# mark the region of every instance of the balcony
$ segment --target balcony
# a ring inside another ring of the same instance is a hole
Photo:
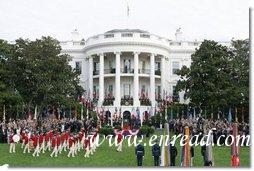
[[[140,101],[140,105],[145,106],[150,106],[151,104],[151,103],[150,99],[146,97],[143,97],[139,99]]]
[[[125,97],[121,98],[121,105],[125,106],[129,106],[133,105],[133,98],[129,96],[123,96]]]
[[[104,74],[115,74],[116,71],[115,68],[110,68],[112,69],[104,69]]]
[[[134,69],[132,68],[121,68],[121,73],[134,73]]]
[[[155,100],[159,103],[163,101],[163,99],[161,97],[160,93],[157,93],[155,97]]]
[[[115,98],[113,97],[109,97],[105,98],[103,102],[103,106],[113,106],[113,105]]]
[[[150,69],[139,69],[139,74],[150,74]]]

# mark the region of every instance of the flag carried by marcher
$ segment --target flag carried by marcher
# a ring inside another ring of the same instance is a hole
[[[161,156],[161,161],[160,166],[169,167],[170,165],[170,148],[169,141],[168,143],[166,138],[167,136],[170,137],[169,127],[168,123],[165,123],[165,127],[163,137],[162,149]]]
[[[237,123],[233,123],[233,135],[235,142],[234,140],[231,146],[231,166],[235,167],[239,167],[240,165],[239,150],[240,152],[239,147],[239,143],[238,145],[236,140],[238,135],[238,127]]]
[[[228,117],[228,122],[231,123],[232,122],[232,118],[231,107],[229,108]]]
[[[191,161],[190,146],[190,130],[188,126],[184,127],[184,128],[183,132],[186,137],[184,144],[185,144],[185,145],[181,147],[180,165],[183,166],[191,166]]]
[[[34,118],[32,119],[36,120],[37,118],[37,105],[36,105],[34,114]]]
[[[83,113],[83,104],[82,102],[81,111],[81,120],[85,119],[84,118]]]

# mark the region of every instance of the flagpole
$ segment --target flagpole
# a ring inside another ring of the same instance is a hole
[[[207,110],[205,105],[205,120],[207,117]]]
[[[235,122],[238,122],[237,113],[237,107],[235,107]]]
[[[85,109],[87,109],[86,112],[87,121],[89,118],[89,114],[88,107]]]
[[[244,122],[244,115],[243,112],[244,114],[243,110],[244,112],[244,107],[242,107],[242,122]]]
[[[127,15],[126,24],[126,28],[128,28],[129,24],[129,15],[130,9],[129,8],[129,4],[128,0],[127,1]]]
[[[6,113],[5,104],[3,107],[3,120],[5,124],[6,118]]]
[[[84,117],[83,114],[83,104],[82,102],[81,113],[81,120],[85,119],[82,117]]]
[[[37,104],[35,108],[34,118],[32,119],[36,120],[37,118]]]

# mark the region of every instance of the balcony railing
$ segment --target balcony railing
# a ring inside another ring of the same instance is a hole
[[[177,94],[173,94],[173,102],[179,102],[180,100],[179,95]]]
[[[121,105],[126,106],[134,105],[133,104],[133,98],[131,97],[126,96],[123,98],[121,98]]]
[[[104,69],[104,74],[115,74],[115,68],[110,68],[112,69]]]
[[[132,68],[121,68],[121,73],[134,73],[134,69]]]
[[[109,97],[111,98],[105,98],[103,102],[103,106],[112,106],[114,102],[115,98],[113,97]]]
[[[142,74],[150,74],[150,69],[139,69],[139,73]]]
[[[94,70],[93,73],[93,75],[99,75],[99,70]]]
[[[140,100],[140,105],[146,106],[150,106],[151,104],[151,102],[149,98],[142,98],[138,99]]]
[[[155,75],[161,75],[161,70],[155,70]]]

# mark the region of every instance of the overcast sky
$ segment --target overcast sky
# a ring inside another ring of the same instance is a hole
[[[127,28],[136,28],[145,30],[150,32],[173,40],[175,31],[179,27],[181,27],[186,40],[193,40],[212,39],[220,41],[227,41],[233,38],[238,39],[248,38],[249,34],[249,9],[250,1],[246,0],[39,0],[0,0],[0,39],[14,40],[20,37],[34,39],[39,38],[43,35],[49,35],[61,40],[69,40],[71,31],[77,28],[85,39],[96,34],[100,34],[112,29]],[[129,16],[127,19],[127,2],[129,2]]]

